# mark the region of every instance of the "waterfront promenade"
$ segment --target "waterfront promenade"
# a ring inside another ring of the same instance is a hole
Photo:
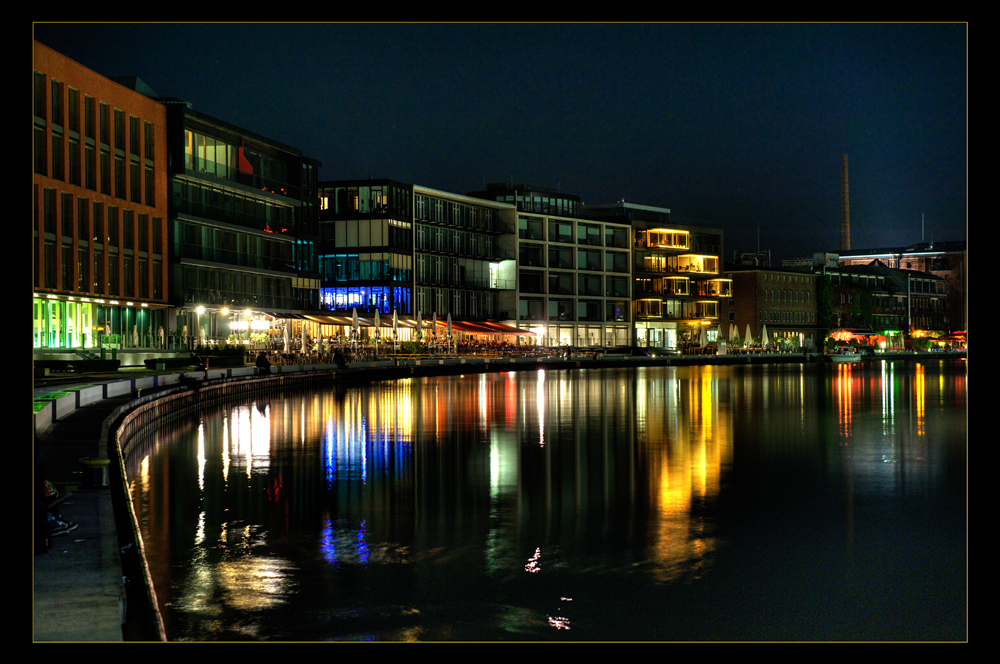
[[[71,493],[60,507],[65,517],[77,523],[76,530],[51,539],[50,549],[33,557],[33,641],[38,642],[72,641],[87,642],[163,639],[151,617],[151,607],[143,606],[143,583],[134,550],[128,549],[128,524],[122,522],[122,501],[128,497],[98,482],[90,489],[87,480],[101,479],[79,462],[82,457],[115,458],[106,447],[116,422],[124,412],[159,397],[188,390],[181,376],[202,378],[201,372],[174,373],[126,367],[113,374],[67,375],[52,378],[36,377],[34,391],[36,410],[35,443],[43,448],[46,477]],[[322,374],[353,383],[411,375],[545,369],[555,370],[626,364],[789,363],[824,361],[821,356],[788,355],[671,357],[661,358],[620,356],[597,359],[583,355],[569,357],[521,358],[494,358],[454,357],[360,363],[342,371],[327,365],[277,367],[270,378],[255,378],[253,368],[210,371],[205,386],[252,380],[261,381],[289,375]],[[942,359],[966,354],[906,354],[875,357],[881,359]]]

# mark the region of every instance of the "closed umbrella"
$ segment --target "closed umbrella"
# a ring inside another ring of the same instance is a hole
[[[380,335],[380,315],[378,310],[376,308],[375,314],[374,323],[376,339],[378,339]]]
[[[284,322],[282,333],[283,331],[283,351],[285,354],[289,353],[290,339],[289,324],[286,319]]]
[[[762,328],[762,347],[765,348],[768,346],[768,337],[766,325],[765,323]]]
[[[746,335],[744,341],[745,346],[748,347],[750,346],[752,338],[751,328],[748,322],[746,330]]]
[[[352,308],[352,334],[354,339],[357,339],[359,327],[357,311],[356,308]]]
[[[397,311],[394,307],[393,314],[392,326],[393,332],[392,332],[394,347],[398,339],[398,318]]]
[[[436,346],[437,340],[437,331],[436,324],[437,326],[436,310],[432,314],[432,326],[433,340]]]
[[[418,342],[422,340],[422,326],[421,313],[418,309],[416,320],[416,336]]]
[[[306,331],[304,323],[301,327],[301,331],[300,335],[301,339],[301,344],[300,353],[306,353],[307,349],[306,347],[307,343],[306,338]]]

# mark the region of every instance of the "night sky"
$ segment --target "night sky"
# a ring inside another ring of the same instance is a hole
[[[619,200],[670,208],[676,220],[724,228],[726,260],[736,251],[770,250],[776,260],[838,248],[842,155],[848,154],[852,249],[886,247],[919,241],[924,240],[967,239],[967,24],[948,23],[904,24],[492,24],[34,24],[34,38],[104,76],[138,76],[161,95],[184,98],[197,110],[287,144],[322,162],[321,179],[389,178],[458,193],[480,190],[488,182],[514,181],[553,187],[593,203]]]

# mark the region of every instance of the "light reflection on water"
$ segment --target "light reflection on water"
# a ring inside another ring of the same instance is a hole
[[[507,373],[404,380],[339,391],[282,396],[207,412],[159,432],[142,458],[131,459],[131,489],[169,635],[178,640],[295,639],[299,640],[938,639],[963,630],[964,551],[965,365],[881,363],[865,367],[804,365],[671,367]],[[934,601],[912,616],[928,585],[914,578],[936,574]],[[925,555],[906,554],[901,544],[922,546]]]

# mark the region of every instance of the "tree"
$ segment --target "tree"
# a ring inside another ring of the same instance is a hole
[[[851,302],[851,320],[856,325],[871,329],[873,326],[873,299],[871,293],[866,289],[859,288],[852,293]]]
[[[817,323],[820,334],[820,338],[825,338],[835,323],[835,319],[833,303],[833,290],[829,277],[822,275],[817,279]]]

